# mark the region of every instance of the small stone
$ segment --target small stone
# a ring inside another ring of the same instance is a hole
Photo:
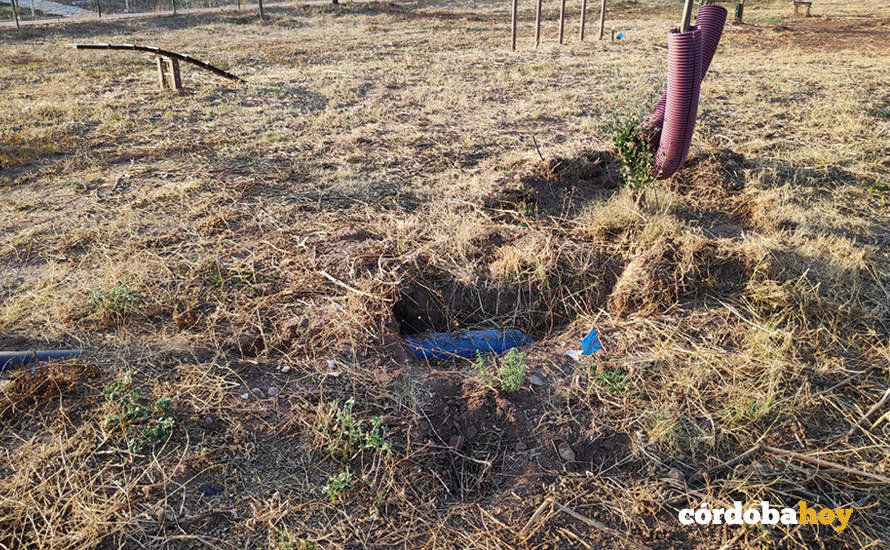
[[[291,369],[291,367],[290,366],[285,364],[286,365],[281,365],[280,370],[280,372],[284,373],[288,373]]]
[[[530,383],[533,385],[538,386],[542,386],[544,385],[544,381],[539,377],[535,375],[531,375],[529,379]]]
[[[250,396],[248,392],[244,392],[246,393],[241,394],[241,398],[246,400],[250,398]]]
[[[682,472],[678,469],[674,467],[671,467],[668,473],[668,478],[675,480],[681,483],[685,483],[685,477]]]
[[[527,446],[523,441],[519,441],[516,445],[515,449],[517,452],[521,452],[526,451],[528,447]]]
[[[565,442],[560,442],[557,447],[558,452],[560,457],[564,460],[568,462],[574,462],[576,458],[575,453],[569,444]]]
[[[266,392],[269,397],[274,397],[278,395],[280,391],[276,386],[270,386]]]
[[[264,399],[265,395],[261,388],[254,388],[252,391],[255,396],[260,399]]]

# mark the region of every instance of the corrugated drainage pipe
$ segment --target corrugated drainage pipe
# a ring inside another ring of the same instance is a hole
[[[695,27],[686,33],[670,32],[668,39],[669,51],[668,90],[664,93],[643,125],[650,130],[650,145],[656,150],[654,169],[658,178],[669,178],[682,164],[688,154],[694,128],[701,80],[706,72],[715,53],[725,24],[727,13],[724,8],[714,5],[705,5],[700,8]],[[697,73],[697,80],[691,77]]]
[[[706,75],[722,35],[727,17],[727,12],[725,8],[715,5],[705,5],[700,7],[696,21],[696,25],[702,32],[702,79]],[[667,96],[665,91],[658,101],[649,117],[644,121],[643,126],[652,129],[650,136],[650,144],[654,150],[658,147],[662,128],[664,121]]]
[[[654,164],[655,175],[660,179],[670,177],[680,166],[688,153],[695,124],[700,90],[702,63],[701,31],[696,27],[692,27],[685,34],[675,30],[668,35],[668,80],[665,109],[665,117],[658,148],[655,153]]]

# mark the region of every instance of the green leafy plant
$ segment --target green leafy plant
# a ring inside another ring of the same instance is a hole
[[[128,281],[129,275],[124,275],[111,289],[104,291],[95,288],[88,292],[94,311],[105,321],[115,320],[119,321],[135,310],[138,305],[142,302],[143,298]]]
[[[353,484],[353,477],[351,473],[347,471],[328,477],[328,483],[321,489],[330,499],[332,503],[335,503],[342,498],[343,493]]]
[[[526,354],[515,348],[511,348],[501,357],[494,359],[496,366],[496,376],[491,373],[481,352],[477,350],[473,366],[474,372],[484,384],[494,388],[496,383],[501,390],[507,392],[513,392],[519,389],[525,381],[526,365]]]
[[[391,448],[386,439],[387,435],[387,430],[380,417],[371,417],[370,423],[363,419],[357,417],[354,411],[355,402],[353,397],[341,404],[339,399],[330,403],[324,420],[321,424],[318,431],[327,441],[328,452],[335,457],[339,456],[343,460],[348,460],[364,451],[372,451],[387,454],[391,452]]]
[[[657,175],[653,168],[654,164],[654,153],[649,143],[649,136],[642,128],[643,118],[642,114],[638,112],[616,119],[609,125],[608,129],[617,152],[617,156],[622,166],[621,174],[625,184],[641,193],[655,181]]]
[[[294,537],[286,527],[281,531],[279,531],[278,542],[278,548],[281,550],[318,550],[318,545],[301,538]]]
[[[498,379],[502,390],[509,392],[513,392],[519,389],[525,380],[526,366],[526,354],[517,350],[516,348],[512,348],[498,360]]]
[[[128,439],[128,447],[132,453],[168,440],[172,433],[175,422],[171,414],[172,402],[167,398],[159,398],[147,406],[139,391],[134,387],[130,376],[127,375],[104,388],[103,393],[111,409],[105,420],[106,430],[118,426]]]
[[[626,376],[624,372],[616,370],[606,370],[595,374],[594,382],[595,385],[609,392],[618,393],[624,392],[627,386]]]
[[[476,358],[473,363],[474,369],[477,375],[482,379],[484,383],[490,386],[492,383],[492,378],[491,374],[487,371],[485,360],[480,350],[476,350]]]

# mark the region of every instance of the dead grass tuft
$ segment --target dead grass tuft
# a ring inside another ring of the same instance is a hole
[[[675,305],[681,297],[702,297],[711,291],[718,294],[742,288],[748,277],[748,271],[741,256],[735,251],[717,242],[693,237],[677,241],[668,236],[656,242],[648,249],[631,260],[618,279],[609,297],[609,310],[616,315],[628,315],[633,313],[644,315],[667,311]]]

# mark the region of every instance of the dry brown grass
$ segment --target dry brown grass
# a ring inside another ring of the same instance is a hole
[[[519,52],[506,52],[506,6],[356,4],[274,10],[264,26],[250,12],[31,28],[0,35],[0,211],[1,319],[2,347],[84,346],[85,358],[10,374],[0,387],[0,548],[362,548],[618,548],[622,540],[560,512],[552,499],[654,548],[882,548],[890,544],[887,488],[855,475],[761,452],[715,469],[759,443],[796,451],[876,474],[890,475],[890,420],[879,410],[850,437],[845,434],[890,384],[890,228],[887,7],[876,1],[821,0],[809,21],[792,19],[786,3],[748,3],[744,27],[729,27],[702,91],[702,107],[691,157],[679,174],[639,195],[621,184],[606,128],[614,115],[639,103],[664,81],[664,36],[678,11],[649,0],[610,7],[626,41],[530,45],[532,24],[525,5]],[[514,394],[493,390],[463,361],[427,364],[407,356],[399,340],[408,331],[517,326],[538,340],[528,348],[526,384]],[[675,511],[704,501],[794,504],[800,501],[856,509],[847,531],[802,526],[781,530],[680,528]],[[244,75],[248,85],[233,85],[187,67],[183,94],[157,94],[150,59],[123,53],[74,52],[66,47],[74,41],[147,43],[186,52]],[[173,435],[136,449],[129,444],[151,420],[107,424],[117,409],[102,391],[129,374],[142,403],[171,399]],[[392,451],[329,452],[332,432],[321,428],[351,396],[363,435],[379,416]],[[606,353],[579,364],[564,355],[594,323],[601,333]],[[332,482],[348,473],[352,480],[331,498]]]

